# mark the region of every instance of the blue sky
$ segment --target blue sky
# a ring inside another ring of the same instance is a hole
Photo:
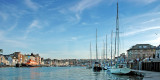
[[[115,31],[116,21],[116,0],[56,0],[0,0],[0,48],[4,50],[3,54],[10,54],[16,51],[22,52],[23,54],[38,53],[45,58],[50,58],[54,59],[55,58],[59,59],[70,58],[78,59],[83,58],[89,58],[89,51],[90,41],[92,44],[92,48],[93,58],[95,58],[95,43],[96,27],[98,30],[98,52],[101,56],[103,45],[103,40],[105,40],[106,33],[108,36],[108,47],[110,48],[110,40],[111,30]],[[155,46],[158,46],[160,42],[160,0],[119,0],[119,7],[120,35],[120,53],[124,52],[132,46],[136,44],[140,44],[144,43],[147,44],[151,44]],[[108,50],[109,56],[110,49]]]

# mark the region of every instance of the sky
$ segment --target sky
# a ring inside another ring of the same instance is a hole
[[[99,59],[103,50],[103,40],[106,44],[106,34],[107,36],[108,58],[110,57],[110,53],[111,31],[115,32],[116,22],[116,11],[117,5],[116,7],[117,0],[0,0],[0,49],[3,49],[3,54],[11,54],[15,52],[20,52],[23,54],[38,53],[41,57],[45,58],[58,59],[86,59],[90,57],[90,41],[92,46],[92,57],[95,58],[96,38],[96,28],[98,32],[98,55]],[[120,41],[120,53],[124,53],[135,44],[150,44],[156,46],[160,45],[160,0],[119,0],[119,19]],[[115,33],[113,37],[114,39]]]

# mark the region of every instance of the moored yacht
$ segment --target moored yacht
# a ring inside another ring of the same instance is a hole
[[[130,73],[131,69],[127,68],[126,64],[124,63],[125,64],[119,63],[118,60],[116,64],[114,64],[116,65],[111,67],[110,72],[114,74],[126,74]],[[118,10],[118,0],[117,1],[117,11],[116,24],[116,30],[115,43],[115,56],[117,54],[118,57],[119,55],[119,23]],[[116,51],[117,49],[117,53]]]
[[[113,66],[110,70],[111,73],[114,74],[127,74],[131,72],[131,69],[127,68],[126,64],[118,64],[120,65]]]
[[[101,65],[99,62],[98,57],[97,42],[97,28],[96,30],[96,60],[94,64],[93,70],[95,71],[99,71],[102,70]]]

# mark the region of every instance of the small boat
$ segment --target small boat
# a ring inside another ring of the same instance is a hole
[[[16,66],[17,67],[21,67],[21,64],[17,63]]]
[[[95,62],[93,70],[95,71],[99,71],[103,69],[102,68],[99,62]]]
[[[103,69],[104,70],[110,70],[110,66],[109,65],[105,65]]]
[[[103,70],[107,70],[107,66],[105,66],[104,65]]]
[[[39,67],[38,63],[36,61],[29,59],[30,60],[26,63],[22,65],[24,66],[29,67]]]
[[[131,72],[131,69],[126,67],[125,64],[120,64],[117,66],[113,66],[110,70],[111,73],[114,74],[127,74]]]

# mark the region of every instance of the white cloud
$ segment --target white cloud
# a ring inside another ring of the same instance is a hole
[[[17,27],[17,22],[18,24],[17,20],[14,25],[13,25],[7,30],[10,31],[11,31]]]
[[[160,37],[157,37],[156,39],[144,41],[144,43],[146,43],[151,44],[156,46],[160,45]]]
[[[151,30],[160,29],[160,26],[154,26],[156,27],[152,27],[140,29],[134,30],[123,35],[124,36],[128,36],[137,34],[143,32]]]
[[[27,47],[27,44],[17,40],[7,39],[5,39],[1,40],[5,43],[2,43],[6,46],[14,47],[25,48]]]
[[[77,40],[79,38],[75,37],[70,38],[73,40]]]
[[[39,8],[37,4],[33,2],[31,1],[33,0],[25,0],[25,4],[30,8],[34,10],[37,10]]]
[[[149,4],[154,2],[158,0],[127,0],[127,1],[129,1],[129,2],[136,2],[137,3]],[[125,0],[126,1],[126,0]]]
[[[27,44],[19,40],[11,39],[7,37],[6,38],[6,33],[8,32],[5,31],[0,31],[0,40],[2,47],[8,46],[6,47],[12,47],[25,48],[27,47]]]
[[[160,20],[160,18],[154,18],[156,19],[147,20],[149,21],[142,22],[142,24],[149,23],[159,20]]]
[[[94,6],[101,2],[103,0],[94,0],[96,1],[90,0],[81,0],[79,3],[70,8],[72,11],[78,12],[82,13],[81,12],[86,9]]]
[[[70,10],[76,13],[75,15],[78,20],[82,19],[80,17],[80,15],[83,11],[84,10],[88,8],[90,8],[96,5],[102,1],[103,0],[94,0],[96,1],[90,0],[82,0],[70,8]]]
[[[31,24],[29,25],[27,30],[26,31],[25,36],[24,34],[24,39],[26,39],[29,33],[35,29],[39,29],[42,28],[42,27],[39,22],[38,20],[33,20]]]
[[[7,20],[8,17],[7,14],[0,12],[0,16],[1,16],[3,20]]]
[[[29,29],[36,28],[41,28],[41,26],[39,24],[38,20],[32,20],[34,21],[30,24]]]

